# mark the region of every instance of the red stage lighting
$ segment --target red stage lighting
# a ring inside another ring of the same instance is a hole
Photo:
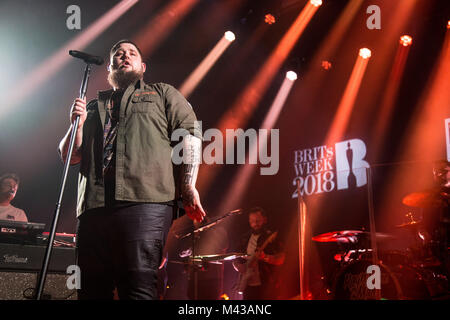
[[[318,7],[310,2],[307,3],[268,58],[261,67],[258,72],[252,79],[232,105],[221,118],[216,126],[223,134],[228,129],[236,129],[245,127],[250,118],[253,114],[268,87],[275,76],[302,34],[318,9]],[[198,190],[205,193],[218,171],[217,164],[203,167],[203,173],[198,181]]]
[[[363,59],[367,59],[371,57],[371,50],[367,48],[362,48],[361,50],[360,48],[359,54]]]
[[[227,31],[224,35],[219,41],[216,45],[202,61],[183,83],[179,89],[182,94],[187,98],[197,86],[211,68],[231,43],[235,40],[235,36],[233,32]]]
[[[230,299],[228,295],[225,293],[220,296],[221,300],[229,300]]]
[[[229,40],[227,41],[231,42],[235,40],[235,34],[233,32],[229,31],[228,31],[226,32],[225,32],[224,36],[226,40]]]
[[[328,132],[325,145],[328,145],[340,140],[343,136],[347,128],[354,107],[355,101],[359,91],[365,71],[371,55],[371,51],[365,47],[359,50],[359,56],[356,61],[339,105],[334,119]]]
[[[404,35],[400,38],[400,42],[404,47],[408,46],[412,44],[412,37],[411,37],[408,35]]]
[[[275,17],[272,14],[268,13],[270,14],[266,14],[265,17],[265,23],[269,24],[270,25],[275,23],[276,21]]]
[[[291,81],[295,81],[297,78],[297,74],[293,71],[288,71],[286,74],[286,78],[290,80]]]
[[[310,3],[315,6],[317,7],[321,5],[322,5],[322,0],[310,0]]]
[[[332,65],[331,62],[324,60],[321,65],[323,69],[327,70],[331,69]]]

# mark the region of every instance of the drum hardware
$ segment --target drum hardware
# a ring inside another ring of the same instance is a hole
[[[194,263],[198,263],[202,264],[206,263],[221,264],[226,261],[231,261],[238,258],[247,258],[248,256],[247,254],[239,253],[227,253],[225,254],[220,254],[204,255],[200,255],[192,257],[189,257],[189,261]]]
[[[334,299],[446,299],[450,299],[449,282],[450,275],[448,237],[450,218],[449,212],[450,196],[449,182],[446,177],[446,186],[425,190],[408,194],[402,198],[402,203],[409,207],[432,210],[422,210],[423,219],[415,220],[411,211],[406,215],[407,221],[394,227],[401,229],[409,230],[415,238],[415,244],[411,245],[405,250],[379,250],[377,254],[373,255],[368,242],[363,241],[372,239],[372,243],[395,238],[389,234],[369,233],[359,230],[334,231],[318,235],[312,238],[315,242],[328,243],[335,243],[339,249],[346,248],[346,250],[338,250],[334,257],[339,263],[333,272],[331,277],[322,276],[321,280],[326,282],[327,294]],[[381,273],[381,286],[379,291],[368,288],[367,282],[370,275],[366,270],[374,264],[379,266]]]
[[[401,200],[403,204],[409,207],[421,208],[436,207],[448,207],[448,200],[450,200],[450,194],[439,189],[431,189],[418,192],[414,192],[407,195]]]
[[[222,264],[222,260],[227,259],[225,258],[232,259],[233,254],[225,254],[225,256],[220,254],[206,255],[196,255],[195,252],[196,244],[199,238],[201,233],[210,229],[226,220],[228,218],[233,216],[242,214],[244,210],[240,209],[229,211],[229,212],[207,223],[195,228],[195,229],[184,234],[176,234],[175,237],[180,240],[191,237],[192,241],[192,245],[189,258],[187,260],[187,264],[193,268],[194,278],[194,300],[197,300],[198,296],[198,271],[205,269],[208,263],[218,264]]]
[[[422,220],[415,221],[411,213],[410,213],[406,215],[410,220],[395,227],[411,230],[420,240],[416,248],[410,247],[406,251],[392,250],[379,250],[379,265],[381,272],[381,299],[393,299],[397,300],[410,299],[434,299],[448,296],[448,279],[442,269],[442,263],[432,251],[433,246],[437,245],[436,241],[431,240],[428,234],[421,229]],[[312,238],[315,242],[328,243],[335,243],[340,249],[334,256],[334,260],[340,263],[330,280],[326,293],[334,299],[356,299],[360,300],[377,299],[375,292],[367,288],[366,282],[368,278],[367,267],[373,264],[372,259],[372,249],[367,249],[366,241],[370,233],[360,230],[345,230],[330,232],[318,235]],[[377,242],[395,238],[392,234],[376,233]]]
[[[337,262],[345,263],[360,259],[362,254],[363,255],[367,254],[373,251],[371,250],[373,249],[358,249],[354,250],[350,250],[338,253],[334,256],[334,260],[339,261]]]
[[[380,287],[381,293],[381,299],[387,300],[429,299],[446,293],[446,287],[442,280],[432,276],[428,270],[422,269],[407,265],[399,264],[378,263],[381,273]],[[333,284],[331,292],[333,299],[340,300],[371,300],[376,299],[375,294],[377,290],[369,289],[367,285],[368,276],[367,271],[368,267],[372,264],[372,260],[356,260],[340,269],[333,280]]]
[[[334,242],[348,244],[355,244],[369,237],[370,237],[370,233],[362,230],[344,230],[342,231],[334,231],[318,235],[313,237],[312,240],[318,242]],[[396,237],[386,233],[381,233],[377,232],[375,235],[377,241],[383,241],[390,240]]]
[[[446,265],[443,262],[448,252],[444,252],[443,247],[447,241],[445,233],[449,232],[445,214],[441,215],[448,207],[450,196],[448,189],[439,187],[411,193],[407,195],[402,199],[402,203],[407,206],[425,209],[433,209],[431,210],[422,210],[423,220],[414,221],[411,212],[406,215],[410,220],[406,223],[396,226],[402,228],[407,228],[412,232],[415,239],[417,248],[410,248],[415,254],[415,264],[425,268]],[[442,234],[441,229],[448,230]],[[429,221],[434,221],[431,225]]]
[[[414,229],[422,225],[422,221],[420,220],[414,220],[414,217],[412,212],[410,212],[405,215],[405,218],[406,216],[409,220],[409,221],[399,225],[396,225],[397,228],[406,228],[410,229],[410,228]]]

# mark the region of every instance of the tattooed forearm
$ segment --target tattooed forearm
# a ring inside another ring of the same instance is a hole
[[[194,173],[198,172],[198,165],[196,165],[184,164],[183,169],[183,179],[182,184],[185,185],[195,185],[194,177],[196,174]]]
[[[199,138],[189,135],[184,138],[184,145],[183,152],[184,150],[183,158],[182,179],[182,183],[183,187],[188,186],[195,186],[196,181],[199,167],[201,155],[201,141]]]
[[[206,215],[206,214],[201,204],[199,194],[195,187],[200,161],[201,163],[201,139],[198,138],[191,135],[186,135],[183,140],[183,155],[182,180],[182,184],[181,189],[182,193],[183,205],[187,215],[195,221],[202,221]]]

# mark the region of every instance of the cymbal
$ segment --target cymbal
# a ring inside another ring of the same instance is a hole
[[[341,231],[335,231],[326,233],[319,235],[313,237],[312,240],[318,242],[328,242],[349,243],[356,243],[360,237],[364,236],[366,237],[370,237],[370,232],[359,230],[345,230]],[[386,240],[394,238],[391,234],[380,233],[376,232],[376,240]]]
[[[336,231],[330,232],[315,236],[311,239],[314,241],[321,242],[334,242],[347,243],[356,242],[358,236],[364,232],[360,230],[344,230],[342,231]]]
[[[412,207],[424,208],[433,207],[438,207],[447,206],[446,200],[450,199],[449,194],[445,192],[441,192],[435,189],[436,190],[428,190],[420,192],[414,192],[407,195],[402,199],[402,203],[407,206]]]
[[[400,224],[401,225],[396,225],[396,227],[401,228],[414,228],[422,224],[422,223],[421,219],[420,221],[414,221],[406,223]]]
[[[218,254],[204,255],[200,255],[192,257],[190,257],[190,260],[199,261],[211,262],[214,261],[224,261],[233,260],[239,257],[243,257],[247,256],[247,254],[241,253],[226,253],[224,254]]]

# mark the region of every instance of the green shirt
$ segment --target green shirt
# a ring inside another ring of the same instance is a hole
[[[174,130],[181,128],[195,136],[201,138],[201,133],[198,129],[194,129],[195,114],[191,106],[178,90],[168,84],[160,83],[148,85],[141,80],[135,84],[128,87],[124,92],[120,105],[119,122],[116,140],[115,163],[115,199],[121,201],[146,202],[167,202],[176,199],[176,176],[171,158],[172,146],[171,135]],[[100,91],[97,99],[90,101],[87,106],[87,117],[83,127],[83,139],[81,147],[81,159],[78,188],[77,216],[81,215],[86,210],[105,206],[105,192],[102,167],[103,161],[103,131],[105,123],[106,111],[105,107],[113,92],[112,90]]]

